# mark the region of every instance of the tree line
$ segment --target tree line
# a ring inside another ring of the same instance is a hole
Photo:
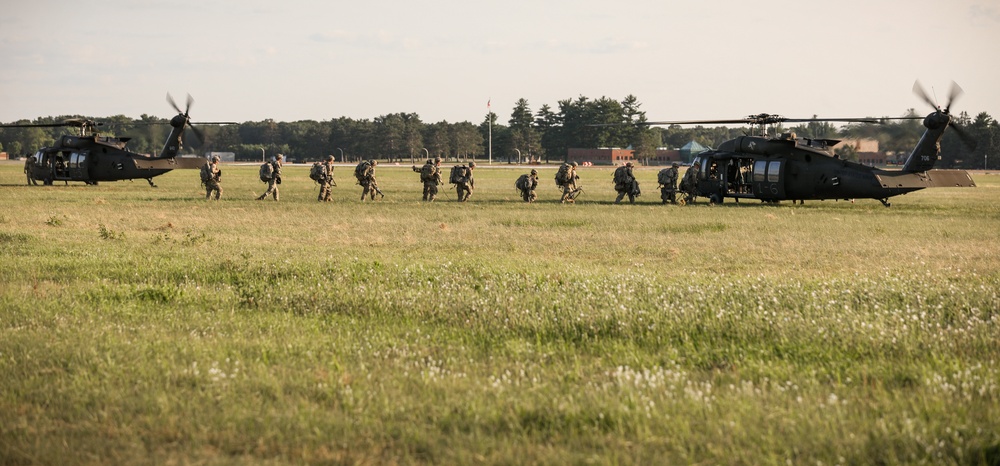
[[[632,147],[637,159],[652,158],[657,148],[677,149],[693,140],[712,149],[725,141],[744,134],[745,128],[685,126],[650,127],[637,97],[629,95],[620,101],[606,97],[594,99],[583,96],[558,101],[554,108],[546,104],[534,112],[526,99],[518,99],[505,123],[490,110],[477,125],[467,121],[426,123],[415,113],[393,113],[370,119],[335,118],[323,121],[306,120],[293,122],[251,121],[233,125],[199,127],[206,137],[201,143],[189,133],[185,137],[188,152],[234,152],[238,160],[260,160],[263,156],[281,153],[297,161],[318,160],[332,154],[339,161],[356,161],[368,158],[403,162],[438,156],[446,160],[491,159],[500,162],[542,161],[564,161],[570,148]],[[779,126],[777,132],[791,131],[802,137],[837,139],[852,138],[871,138],[877,140],[882,151],[904,155],[914,147],[923,132],[921,120],[890,121],[882,124],[853,124],[839,127],[827,122],[810,122],[787,128]],[[977,143],[974,149],[963,144],[953,131],[946,132],[942,145],[942,168],[965,168],[1000,167],[1000,129],[996,120],[984,111],[973,118],[963,111],[956,120]],[[101,132],[129,138],[128,148],[137,153],[158,154],[170,129],[169,120],[144,114],[136,120],[119,114],[105,119],[76,115],[38,118],[11,123],[54,123],[70,118],[90,118],[102,122]],[[13,156],[22,156],[49,145],[71,128],[0,128],[0,148]],[[849,147],[837,150],[845,159],[857,159]],[[920,116],[911,108],[903,116]]]

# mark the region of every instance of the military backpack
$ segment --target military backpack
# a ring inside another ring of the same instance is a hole
[[[515,189],[522,191],[526,191],[530,189],[530,178],[528,174],[523,174],[515,181]]]
[[[261,165],[259,172],[259,177],[262,182],[268,182],[272,180],[274,172],[274,168],[270,162],[266,162]]]
[[[310,169],[309,178],[317,182],[322,182],[326,177],[325,169],[324,165],[320,162],[315,162]]]
[[[567,163],[563,163],[560,167],[556,173],[555,178],[556,184],[560,186],[567,184],[571,182],[570,176],[571,165]]]
[[[435,165],[428,163],[422,166],[420,173],[420,178],[422,182],[430,182],[434,181]]]
[[[355,176],[359,182],[363,182],[367,180],[370,176],[372,171],[371,163],[368,161],[362,161],[356,166],[355,171]]]
[[[202,183],[206,183],[210,182],[213,178],[213,172],[212,174],[211,164],[207,163],[201,167],[200,176]]]
[[[670,168],[666,168],[659,171],[657,177],[657,182],[661,185],[669,187],[673,187],[671,185]]]
[[[465,181],[467,177],[467,172],[468,168],[464,165],[457,165],[452,168],[450,174],[449,183],[453,184],[457,184]]]
[[[613,180],[616,185],[625,185],[631,183],[634,177],[630,176],[628,167],[622,166],[616,169],[613,176]]]

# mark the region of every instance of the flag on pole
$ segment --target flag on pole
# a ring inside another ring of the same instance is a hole
[[[488,109],[491,107],[491,97],[488,101],[487,105]]]

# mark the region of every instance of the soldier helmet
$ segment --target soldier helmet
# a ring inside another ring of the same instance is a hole
[[[633,162],[630,161],[625,164],[626,167],[633,167]]]
[[[435,157],[433,160],[434,163],[436,164],[440,164],[442,160],[441,159],[440,157]]]
[[[577,167],[578,165],[579,164],[575,161],[571,162],[571,164],[573,167]]]
[[[277,157],[276,155],[277,160],[282,160],[284,158],[283,154],[277,154]]]
[[[676,167],[675,168],[679,166],[680,165],[676,162],[673,162],[672,165],[672,167]]]
[[[220,157],[218,156],[213,156],[211,160],[212,160],[213,163],[217,163],[220,162]]]
[[[327,156],[327,161],[331,162],[334,161],[334,157],[332,154]]]
[[[533,169],[530,172],[531,175],[537,175],[537,170]]]
[[[372,158],[371,163],[373,166],[377,166],[378,165],[378,161],[373,159]]]
[[[467,165],[471,168],[472,168],[476,167],[476,163],[475,162],[471,162]]]

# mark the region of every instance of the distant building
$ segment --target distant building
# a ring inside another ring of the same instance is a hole
[[[706,147],[693,140],[679,149],[679,154],[682,161],[689,163],[694,159],[694,156],[704,151],[708,150],[710,149]]]
[[[621,165],[627,162],[632,161],[644,165],[665,165],[675,161],[681,161],[680,151],[661,148],[656,149],[654,157],[642,160],[636,160],[633,149],[610,148],[590,149],[568,148],[567,162],[588,162],[598,165]]]
[[[862,138],[860,139],[842,139],[840,143],[834,147],[839,148],[853,146],[854,150],[859,153],[864,152],[879,152],[879,144],[878,140],[870,138]]]
[[[634,151],[630,149],[610,148],[589,149],[569,148],[567,156],[567,161],[581,163],[586,162],[590,162],[596,165],[619,165],[632,160]]]
[[[840,143],[835,146],[835,149],[840,149],[846,147],[852,147],[857,157],[858,162],[862,164],[871,166],[882,165],[886,165],[889,158],[886,153],[879,150],[879,144],[878,140],[870,138],[863,138],[859,139],[843,139]]]

